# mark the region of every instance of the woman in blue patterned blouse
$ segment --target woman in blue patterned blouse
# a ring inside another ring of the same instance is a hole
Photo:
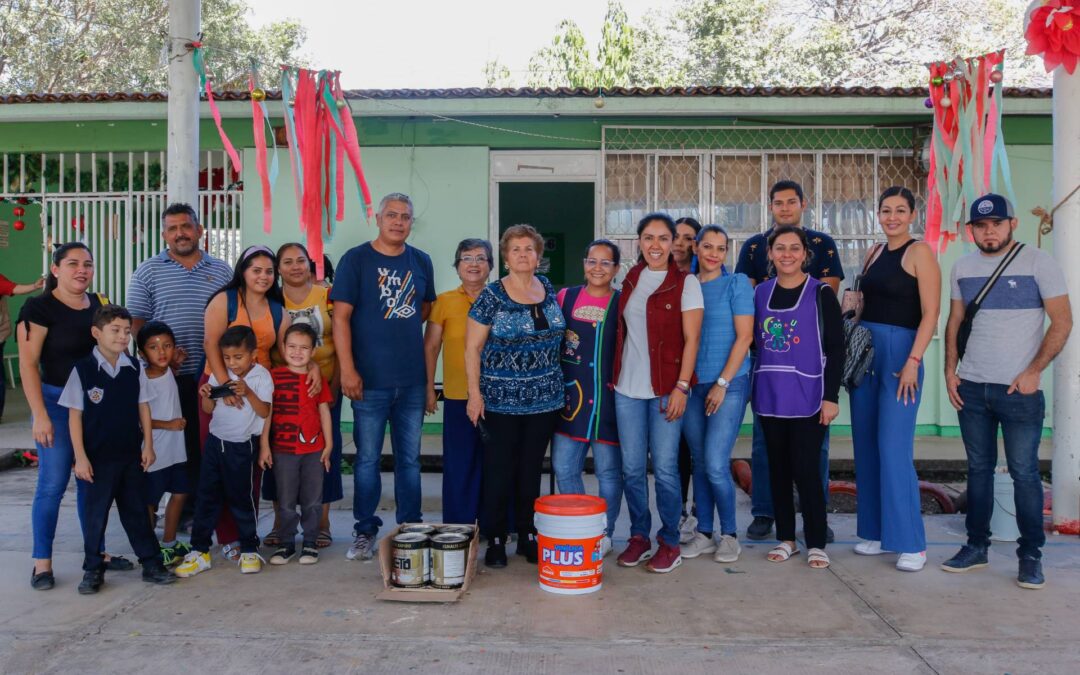
[[[535,565],[538,556],[533,521],[535,499],[539,496],[542,463],[556,423],[558,411],[565,405],[559,354],[566,323],[549,280],[536,274],[544,248],[543,237],[530,225],[514,225],[501,236],[500,249],[507,275],[485,287],[471,308],[466,333],[465,361],[468,390],[467,415],[480,432],[484,445],[481,528],[489,543],[484,562],[488,567],[505,567],[507,563],[505,543],[508,530],[507,514],[512,494],[518,535],[517,553]]]

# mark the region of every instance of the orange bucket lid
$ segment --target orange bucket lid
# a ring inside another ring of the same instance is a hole
[[[552,515],[571,516],[583,516],[606,513],[606,501],[599,497],[585,495],[565,494],[559,495],[549,495],[538,498],[535,502],[534,507],[536,512]]]

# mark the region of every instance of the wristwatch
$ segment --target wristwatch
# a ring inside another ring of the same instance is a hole
[[[716,382],[716,385],[722,388],[728,388],[730,382],[726,380],[723,376],[719,376]]]

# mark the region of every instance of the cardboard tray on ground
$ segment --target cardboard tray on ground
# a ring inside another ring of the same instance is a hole
[[[378,556],[384,588],[375,598],[382,600],[405,602],[437,602],[446,603],[458,601],[469,588],[476,574],[479,543],[479,535],[478,524],[474,523],[472,536],[467,552],[465,577],[462,587],[457,589],[437,589],[428,587],[418,588],[401,588],[392,585],[391,578],[393,563],[393,539],[401,530],[401,524],[382,539],[378,548]],[[445,523],[423,523],[427,525],[440,526]]]

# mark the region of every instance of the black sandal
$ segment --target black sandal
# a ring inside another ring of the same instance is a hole
[[[52,571],[50,570],[39,573],[32,571],[31,586],[34,590],[49,590],[55,587],[55,579]]]
[[[130,571],[134,569],[134,565],[131,561],[120,555],[112,555],[105,563],[105,570],[112,571]]]

